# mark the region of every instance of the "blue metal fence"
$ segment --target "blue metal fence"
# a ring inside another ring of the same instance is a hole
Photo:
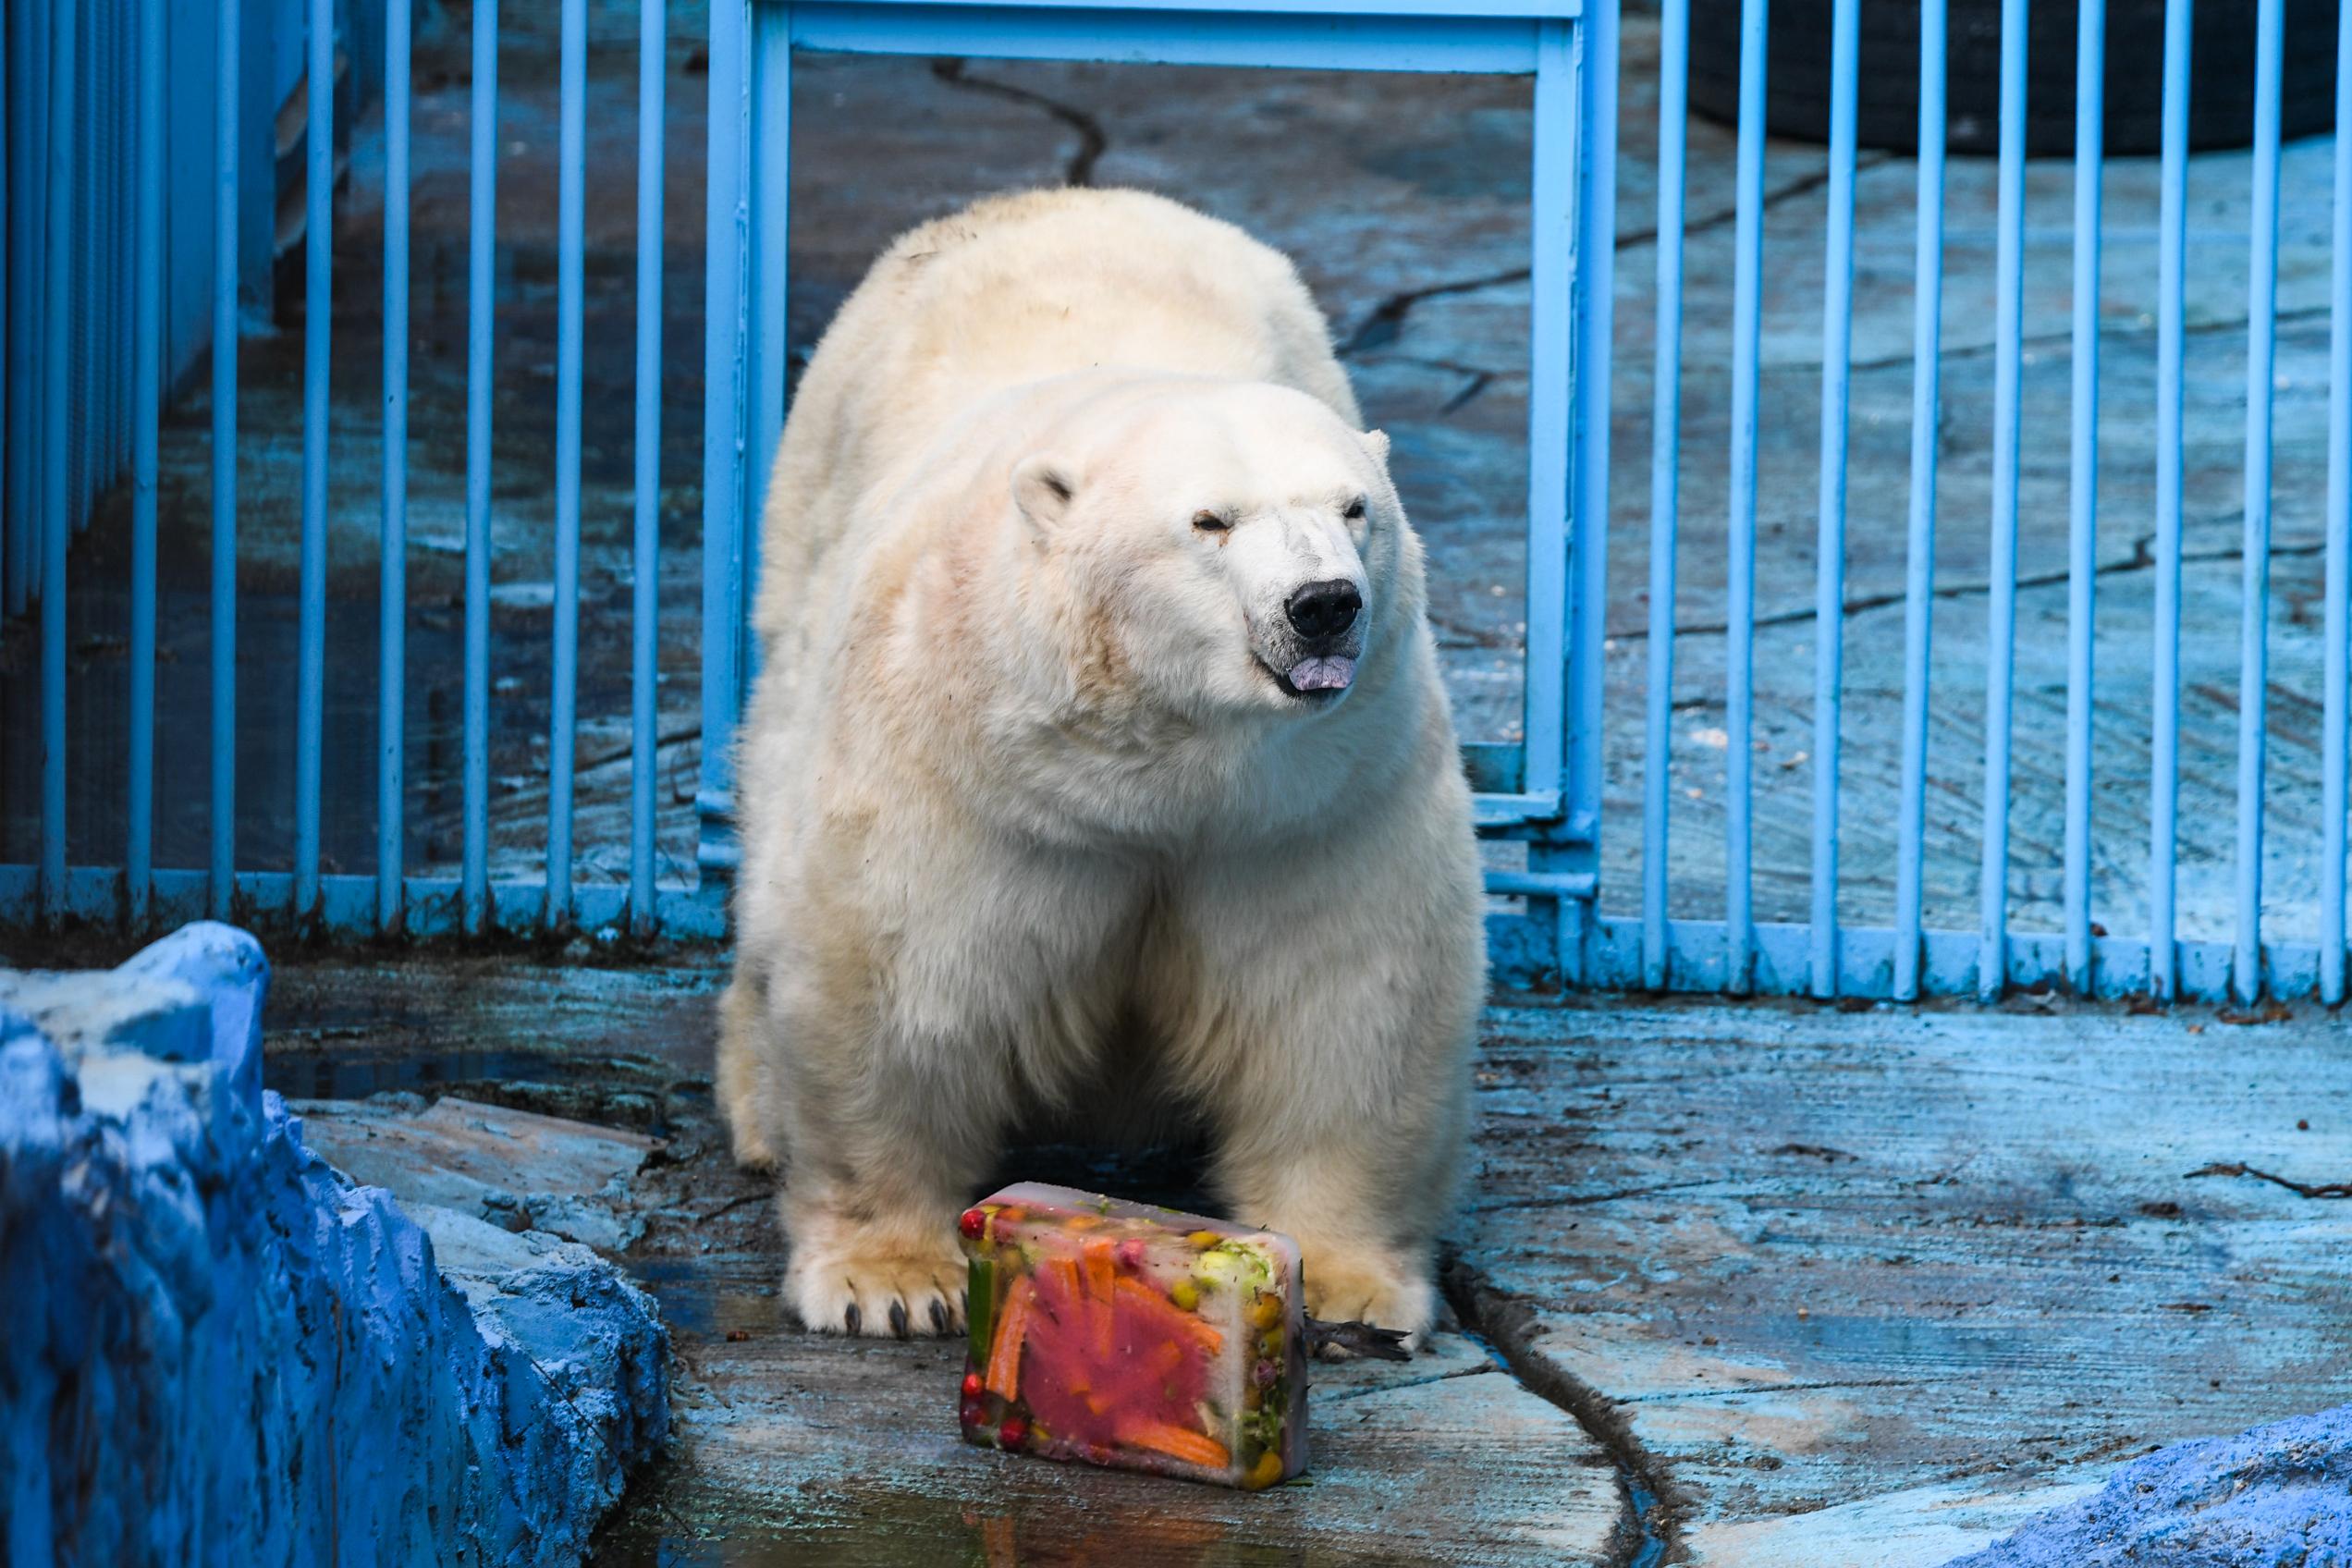
[[[9,4],[6,47],[7,212],[5,418],[9,454],[0,556],[12,608],[37,600],[41,618],[42,827],[36,864],[0,866],[0,921],[87,920],[146,925],[202,912],[284,921],[334,935],[561,931],[619,924],[642,934],[708,938],[721,934],[733,858],[727,735],[741,709],[756,653],[745,631],[765,466],[784,420],[790,63],[794,51],[1502,73],[1533,78],[1532,255],[1524,741],[1465,745],[1480,829],[1525,843],[1525,865],[1489,871],[1498,967],[1574,984],[1908,998],[2034,985],[2170,998],[2344,993],[2346,796],[2346,512],[2352,509],[2352,147],[2336,150],[2321,746],[2324,839],[2317,944],[2267,940],[2260,923],[2272,360],[2276,297],[2282,0],[2260,0],[2249,297],[2235,931],[2232,941],[2180,941],[2175,910],[2189,0],[2170,0],[2164,43],[2149,930],[2137,937],[2096,930],[2090,884],[2103,0],[2082,0],[2076,104],[2063,929],[2009,930],[2011,708],[2017,635],[2027,0],[2003,0],[1991,507],[1979,926],[1923,929],[1949,36],[1943,0],[1921,5],[1916,305],[1902,719],[1893,925],[1841,928],[1839,808],[1861,0],[1836,0],[1831,34],[1814,651],[1810,921],[1761,923],[1752,890],[1760,337],[1768,0],[1743,0],[1729,386],[1725,864],[1722,920],[1672,920],[1667,907],[1683,349],[1690,0],[1663,0],[1657,175],[1655,416],[1649,455],[1648,648],[1638,914],[1598,912],[1616,172],[1618,0],[1256,0],[1248,6],[963,0],[717,0],[710,8],[699,855],[691,886],[655,876],[655,574],[658,555],[665,5],[643,0],[640,43],[629,878],[574,882],[587,4],[562,0],[554,496],[555,619],[545,876],[494,883],[489,873],[491,438],[498,141],[497,0],[474,0],[463,575],[462,850],[454,878],[409,872],[401,821],[405,741],[410,6],[395,2],[379,20],[386,109],[377,865],[372,876],[321,865],[334,92],[308,99],[299,664],[291,872],[240,865],[236,827],[237,354],[212,356],[212,815],[209,864],[153,865],[157,420],[172,377],[162,251],[169,206],[165,0]],[[126,864],[70,864],[65,818],[67,537],[91,492],[131,463],[129,790]],[[216,0],[212,43],[213,342],[234,343],[239,325],[252,106],[241,49],[258,0]],[[336,0],[307,0],[307,57],[312,81],[332,80]],[[2338,120],[2352,116],[2352,6],[2339,40]],[[51,295],[86,286],[93,302],[77,313]],[[93,127],[119,139],[85,163]]]

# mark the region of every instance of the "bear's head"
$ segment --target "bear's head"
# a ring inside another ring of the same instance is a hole
[[[1420,554],[1386,470],[1387,436],[1355,430],[1321,400],[1281,386],[1194,377],[1158,376],[1106,388],[1052,431],[1011,468],[1011,502],[1029,544],[1061,586],[1065,612],[1085,622],[1077,638],[1098,680],[1141,700],[1201,719],[1241,711],[1306,716],[1335,708],[1405,642],[1403,631],[1422,612]]]

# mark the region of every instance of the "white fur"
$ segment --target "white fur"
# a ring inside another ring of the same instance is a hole
[[[743,839],[736,976],[725,1005],[717,1087],[741,1159],[782,1165],[791,1301],[812,1326],[887,1333],[897,1305],[916,1332],[960,1323],[962,1270],[952,1228],[1013,1126],[1046,1116],[1111,1134],[1198,1123],[1214,1145],[1213,1182],[1235,1218],[1289,1231],[1305,1246],[1311,1309],[1420,1331],[1433,1317],[1432,1239],[1450,1204],[1465,1121],[1467,1050],[1485,974],[1479,882],[1466,788],[1424,616],[1423,557],[1309,297],[1286,260],[1227,225],[1138,192],[1056,191],[990,201],[901,237],[842,308],[802,380],[769,486],[758,623],[767,659],[738,745]],[[1307,582],[1348,582],[1362,595],[1349,690],[1301,697],[1275,680],[1304,650],[1281,606]]]

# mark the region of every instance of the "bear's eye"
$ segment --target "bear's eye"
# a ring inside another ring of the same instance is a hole
[[[1206,533],[1221,533],[1231,529],[1231,521],[1219,513],[1205,509],[1195,513],[1192,520],[1194,528]]]
[[[1345,519],[1351,521],[1361,521],[1366,514],[1367,506],[1366,498],[1359,496],[1348,505],[1343,513]]]

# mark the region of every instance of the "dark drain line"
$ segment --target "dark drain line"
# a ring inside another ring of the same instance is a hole
[[[1602,1394],[1535,1354],[1531,1344],[1532,1305],[1486,1289],[1472,1268],[1456,1257],[1447,1259],[1441,1277],[1444,1292],[1464,1328],[1487,1340],[1522,1386],[1567,1413],[1586,1434],[1600,1446],[1613,1464],[1636,1539],[1630,1552],[1622,1559],[1623,1568],[1659,1568],[1673,1546],[1676,1522],[1668,1499],[1670,1494],[1655,1459],[1640,1447],[1625,1420]]]

